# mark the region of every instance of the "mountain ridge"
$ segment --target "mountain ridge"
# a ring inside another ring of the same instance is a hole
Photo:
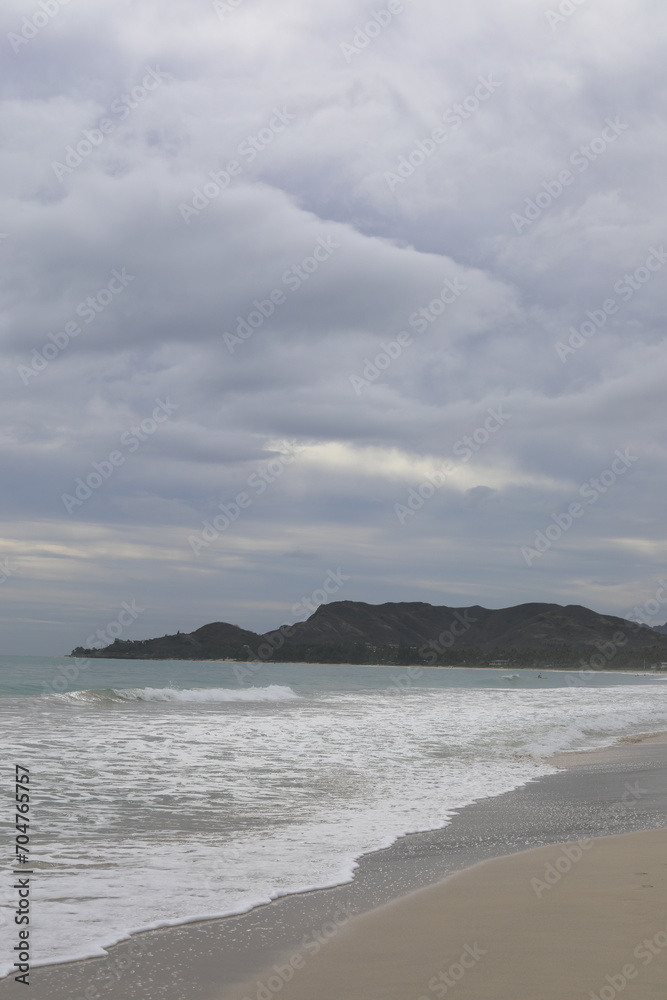
[[[620,664],[628,654],[644,650],[667,660],[667,636],[655,629],[611,615],[600,614],[583,606],[533,602],[500,609],[488,609],[478,605],[455,607],[432,605],[426,602],[387,602],[378,606],[356,601],[339,601],[319,606],[307,620],[259,634],[226,622],[212,622],[192,632],[141,640],[118,640],[103,649],[74,648],[70,656],[152,659],[252,659],[303,662],[423,662],[430,666],[460,651],[486,663],[494,655],[508,654],[512,659],[529,657],[532,651],[539,662],[552,655],[559,661],[595,652]]]

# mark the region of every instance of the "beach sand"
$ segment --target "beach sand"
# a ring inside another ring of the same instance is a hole
[[[279,993],[282,1000],[428,1000],[450,996],[463,1000],[612,1000],[622,994],[625,1000],[665,998],[667,985],[667,830],[660,830],[588,839],[529,850],[478,864],[441,882],[351,920],[313,957],[301,952],[286,953],[259,977],[216,994],[215,1000],[268,1000]],[[558,755],[551,761],[560,768],[588,767],[594,764],[628,764],[645,746],[667,743],[667,732],[624,738],[611,748]],[[642,795],[641,783],[627,785],[628,799]]]
[[[629,758],[628,750],[636,747],[640,752],[643,747],[658,745],[667,743],[667,732],[650,733],[634,735],[620,738],[616,744],[599,750],[590,750],[565,752],[552,756],[549,761],[556,767],[563,768],[584,767],[600,763],[607,764],[622,763]]]
[[[108,957],[32,969],[30,995],[36,1000],[334,1000],[433,1000],[441,997],[510,1000],[615,1000],[644,1000],[665,995],[667,952],[660,944],[667,922],[667,734],[653,734],[642,740],[632,737],[607,750],[559,756],[561,770],[503,794],[465,806],[444,828],[399,839],[391,848],[361,857],[354,881],[334,888],[284,897],[242,916],[214,919],[142,933],[109,948]],[[0,982],[0,1000],[28,995],[10,979]],[[562,847],[546,846],[585,839],[587,844],[568,854]],[[647,938],[658,953],[634,953]]]
[[[304,957],[288,979],[292,955],[286,955],[256,981],[218,993],[216,1000],[268,999],[279,994],[281,1000],[417,1000],[450,996],[462,1000],[611,1000],[622,993],[624,1000],[664,1000],[667,987],[667,837],[664,830],[600,838],[575,844],[550,846],[479,864],[436,885],[348,922],[315,957]]]

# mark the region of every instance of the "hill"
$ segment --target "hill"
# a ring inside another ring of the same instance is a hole
[[[102,649],[88,649],[78,646],[70,655],[80,657],[150,659],[216,659],[223,658],[246,659],[248,644],[255,646],[261,640],[261,636],[228,623],[218,622],[205,625],[191,633],[179,633],[158,638],[133,641],[116,639],[111,645]]]
[[[656,630],[613,616],[602,615],[582,606],[532,603],[494,610],[475,605],[459,609],[420,602],[402,602],[373,605],[362,602],[342,601],[320,606],[306,621],[261,635],[224,622],[210,623],[195,631],[136,641],[118,640],[103,649],[75,648],[71,656],[148,659],[253,659],[302,662],[405,663],[445,664],[450,663],[484,664],[501,657],[519,665],[533,663],[569,665],[597,653],[617,666],[640,666],[644,661],[667,660],[667,636]]]
[[[453,608],[418,602],[374,605],[350,601],[342,601],[320,606],[307,621],[291,627],[290,645],[308,645],[334,643],[349,645],[357,643],[418,647],[435,640],[445,632],[442,644],[447,648],[477,647],[481,649],[513,649],[530,648],[545,649],[563,646],[588,646],[611,641],[620,630],[626,635],[628,648],[662,643],[655,630],[617,617],[601,615],[582,606],[531,603],[494,611],[478,606]]]

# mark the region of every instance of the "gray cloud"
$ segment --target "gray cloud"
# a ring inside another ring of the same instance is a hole
[[[1,107],[0,274],[2,517],[0,555],[13,569],[2,585],[5,648],[19,652],[63,652],[78,643],[130,597],[147,608],[135,626],[137,637],[224,619],[259,630],[289,620],[291,607],[338,565],[349,577],[344,598],[506,606],[539,597],[622,614],[653,591],[664,560],[665,445],[660,422],[665,380],[665,265],[649,271],[665,250],[662,36],[666,12],[651,0],[583,6],[552,31],[547,0],[477,0],[454,13],[433,0],[412,4],[350,57],[377,4],[342,3],[327,12],[301,0],[247,0],[220,19],[213,3],[67,4],[28,40],[26,5],[10,0],[0,15],[6,97]],[[188,539],[245,491],[252,501],[211,546],[195,556]],[[529,567],[520,551],[579,498],[586,511]],[[580,492],[628,448],[637,460],[590,504]],[[92,474],[90,496],[68,510],[62,498]],[[156,400],[169,400],[177,409],[147,433]],[[418,489],[450,461],[451,472],[426,500]],[[498,431],[484,433],[488,414],[499,407],[509,416]],[[400,520],[394,507],[407,504],[412,490],[424,503]],[[114,451],[123,459],[106,478],[99,472]]]

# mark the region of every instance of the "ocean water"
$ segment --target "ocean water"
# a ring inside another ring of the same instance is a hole
[[[0,738],[4,777],[0,785],[1,823],[12,823],[14,763],[30,767],[32,803],[33,934],[35,964],[103,954],[103,948],[139,929],[240,912],[289,892],[338,884],[352,878],[359,856],[390,845],[400,835],[445,826],[455,810],[480,798],[497,795],[553,770],[547,759],[554,751],[607,745],[623,735],[667,728],[667,677],[598,672],[582,680],[565,672],[539,670],[433,669],[267,664],[240,684],[234,664],[169,661],[75,661],[64,658],[23,658],[0,656]],[[2,934],[0,976],[11,971],[13,934]],[[0,925],[13,923],[13,908],[3,891]],[[9,888],[12,877],[7,863],[2,883]]]

